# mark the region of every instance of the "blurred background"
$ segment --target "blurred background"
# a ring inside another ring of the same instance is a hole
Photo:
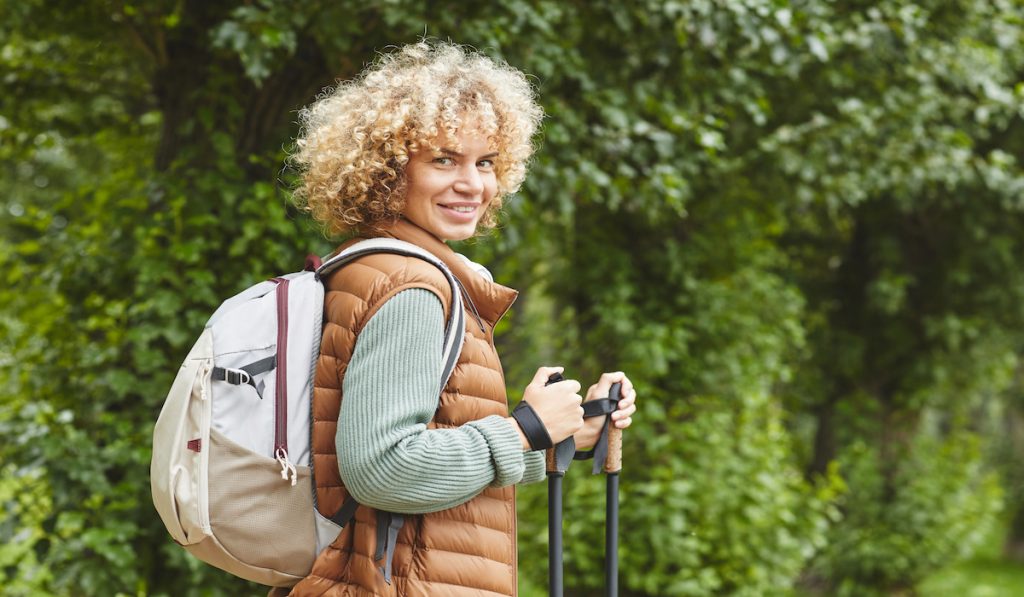
[[[625,438],[620,556],[623,596],[798,595],[1022,595],[1024,587],[1024,284],[1024,5],[1018,0],[849,1],[787,0],[413,2],[222,0],[74,1],[0,0],[0,584],[4,595],[264,595],[265,591],[193,560],[171,541],[150,502],[148,467],[152,427],[180,361],[219,302],[260,279],[300,269],[307,252],[327,253],[336,245],[288,202],[296,173],[285,161],[300,110],[328,86],[355,74],[380,51],[428,36],[468,44],[530,73],[547,114],[530,175],[493,234],[457,247],[523,293],[498,334],[513,402],[539,364],[560,364],[587,386],[604,370],[625,370],[638,385],[640,411]],[[602,582],[604,480],[578,464],[566,479],[566,593],[596,595]],[[519,491],[521,589],[525,596],[542,595],[546,586],[546,492],[542,483]]]

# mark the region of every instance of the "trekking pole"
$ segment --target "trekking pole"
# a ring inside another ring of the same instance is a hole
[[[605,459],[604,468],[606,475],[606,529],[605,546],[606,594],[610,597],[618,597],[618,539],[619,505],[619,474],[622,462],[622,430],[615,426],[609,415],[608,426],[608,451]],[[621,383],[616,382],[612,385],[609,391],[609,397],[616,405],[621,396]]]
[[[571,436],[546,451],[546,468],[548,479],[548,522],[549,544],[549,596],[554,597],[562,597],[563,591],[562,494],[562,480],[575,452],[574,438]],[[546,386],[564,379],[560,373],[554,373],[549,377]]]

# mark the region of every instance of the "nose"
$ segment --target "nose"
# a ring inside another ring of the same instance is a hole
[[[484,189],[484,182],[482,177],[475,164],[467,164],[467,166],[460,169],[458,178],[453,185],[453,189],[458,193],[466,195],[475,196],[480,195]]]

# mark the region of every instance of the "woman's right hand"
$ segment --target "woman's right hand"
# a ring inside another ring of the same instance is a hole
[[[581,429],[584,425],[581,390],[581,384],[575,380],[563,380],[546,386],[548,379],[553,373],[563,373],[564,367],[540,367],[524,391],[523,398],[533,409],[544,425],[553,443],[556,444],[571,436]]]

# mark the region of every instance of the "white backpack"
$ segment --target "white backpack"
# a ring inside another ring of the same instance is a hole
[[[413,244],[391,239],[371,239],[356,244],[311,271],[296,272],[257,284],[220,304],[179,369],[155,426],[151,471],[151,488],[156,509],[173,539],[201,560],[247,580],[271,586],[291,586],[308,575],[318,554],[336,538],[342,526],[317,513],[310,448],[313,381],[321,342],[324,294],[322,277],[358,257],[383,252],[419,257],[439,267],[453,288],[441,359],[445,366],[438,393],[444,388],[461,351],[464,323],[461,290],[455,277],[439,259]]]

